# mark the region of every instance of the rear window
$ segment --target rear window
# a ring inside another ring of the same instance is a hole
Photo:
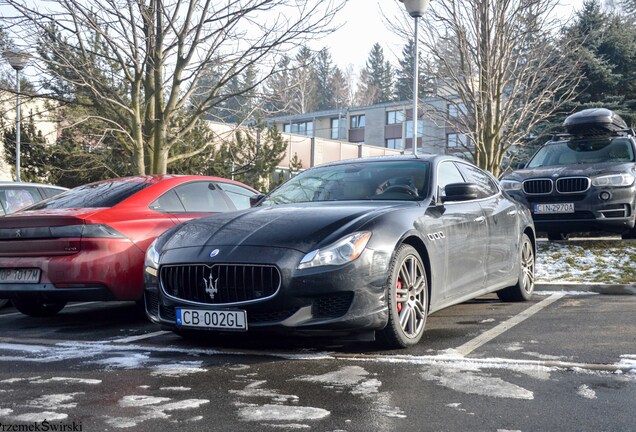
[[[98,208],[111,207],[119,203],[127,198],[151,185],[151,183],[126,180],[117,180],[106,182],[94,183],[78,187],[55,196],[46,201],[42,202],[30,207],[29,210],[52,209],[89,208]]]
[[[42,200],[42,198],[36,187],[18,187],[0,188],[0,203],[3,209],[3,211],[9,214],[17,211],[32,204]]]

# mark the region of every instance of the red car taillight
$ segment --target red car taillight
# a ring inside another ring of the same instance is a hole
[[[100,224],[90,224],[86,225],[70,225],[66,226],[50,227],[51,237],[62,238],[126,238],[125,236],[108,225]]]

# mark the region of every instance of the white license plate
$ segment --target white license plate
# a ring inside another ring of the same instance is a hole
[[[573,213],[575,212],[574,203],[552,203],[548,204],[535,204],[533,209],[535,214],[552,214]]]
[[[196,309],[192,309],[176,308],[176,322],[177,326],[216,329],[243,330],[247,330],[247,326],[246,311],[242,310],[228,311],[220,311]]]
[[[38,283],[40,279],[40,269],[30,268],[20,268],[14,269],[0,268],[0,283]]]

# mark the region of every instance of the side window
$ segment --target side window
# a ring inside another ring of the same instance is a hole
[[[473,166],[462,163],[456,165],[458,165],[462,173],[467,179],[468,182],[476,184],[479,188],[480,193],[478,198],[484,198],[495,195],[500,191],[496,183],[490,175],[478,168]]]
[[[46,198],[49,198],[64,192],[64,190],[53,188],[42,188],[43,191],[46,196]]]
[[[447,161],[448,162],[443,162],[438,166],[437,179],[437,184],[442,195],[446,185],[454,183],[462,183],[466,181],[454,163]]]
[[[174,189],[172,189],[162,195],[157,199],[150,204],[149,207],[151,209],[159,212],[172,213],[181,213],[185,212],[185,208],[178,197]]]
[[[176,194],[183,205],[186,212],[193,213],[227,212],[228,211],[235,210],[229,206],[224,197],[222,192],[218,190],[217,186],[210,182],[194,182],[181,185],[174,188]]]
[[[12,213],[42,200],[42,198],[36,188],[30,188],[11,189],[5,190],[6,208],[6,213]]]
[[[233,203],[236,209],[240,210],[245,209],[250,207],[250,197],[256,194],[250,190],[240,186],[234,184],[228,183],[216,183],[220,188],[228,197]]]

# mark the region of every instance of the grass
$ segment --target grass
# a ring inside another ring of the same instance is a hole
[[[636,284],[636,242],[616,240],[575,240],[560,242],[552,242],[538,241],[537,246],[537,260],[536,269],[537,283],[573,283],[596,284]]]

